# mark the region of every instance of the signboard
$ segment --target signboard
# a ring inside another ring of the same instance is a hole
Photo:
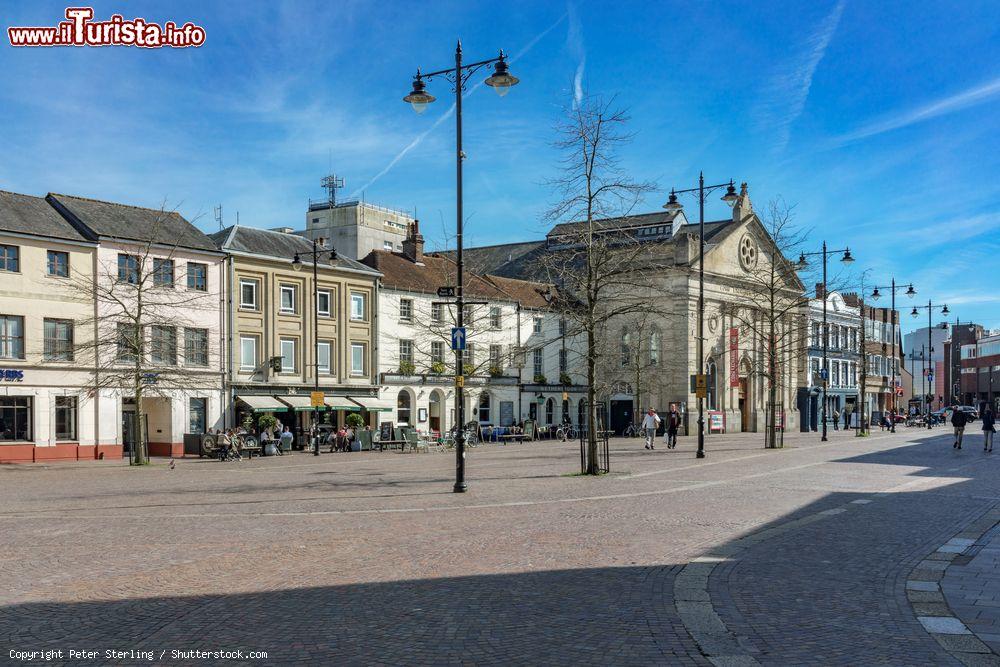
[[[459,376],[455,376],[455,386],[460,388],[464,388],[464,376],[462,375],[457,375]]]
[[[820,377],[824,382],[828,380],[829,374],[828,368],[824,368],[820,370]]]
[[[451,286],[445,286],[437,288],[437,293],[438,297],[443,298],[455,297],[456,293],[455,287]]]
[[[695,393],[697,398],[707,398],[707,376],[704,374],[695,374]]]
[[[0,381],[9,382],[22,382],[24,378],[24,371],[20,369],[0,369]]]
[[[500,401],[500,426],[510,426],[514,424],[514,403],[511,401]]]
[[[158,373],[143,373],[142,376],[142,382],[149,385],[156,384],[158,380]]]
[[[569,395],[567,391],[563,391],[562,394],[562,400],[564,401],[568,400]]]
[[[453,327],[451,331],[451,349],[454,351],[464,351],[466,348],[466,327]]]
[[[325,407],[325,396],[324,392],[320,391],[313,391],[310,395],[310,403],[312,407],[317,408],[321,407]]]
[[[729,331],[729,387],[739,387],[738,358],[738,328],[732,326]]]
[[[722,433],[725,431],[724,416],[721,411],[707,411],[708,421],[708,427],[709,433]]]

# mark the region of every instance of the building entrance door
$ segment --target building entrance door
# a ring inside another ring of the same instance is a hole
[[[137,424],[136,413],[132,410],[122,410],[122,424],[121,439],[123,446],[123,455],[129,455],[133,452],[136,440],[137,432]]]
[[[621,434],[627,425],[633,422],[633,400],[612,400],[610,403],[610,428],[614,434]]]
[[[741,432],[747,432],[750,430],[750,405],[748,391],[748,382],[746,377],[739,378],[739,398],[738,405],[741,415]]]

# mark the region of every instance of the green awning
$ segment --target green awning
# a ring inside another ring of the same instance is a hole
[[[349,401],[352,401],[369,412],[393,412],[395,407],[388,402],[375,397],[365,396],[351,396]]]
[[[254,412],[283,412],[289,408],[271,396],[236,396],[236,399],[247,405]]]
[[[359,412],[360,408],[356,404],[352,403],[348,397],[338,396],[327,396],[325,399],[327,406],[334,410],[340,410],[352,412]]]

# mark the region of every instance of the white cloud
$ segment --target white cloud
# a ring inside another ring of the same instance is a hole
[[[827,49],[830,42],[838,27],[846,0],[839,0],[805,43],[804,48],[793,61],[788,64],[788,68],[774,77],[764,92],[766,98],[759,113],[761,125],[775,132],[775,140],[774,151],[782,152],[790,140],[791,127],[801,114],[808,98],[815,72]]]
[[[583,79],[586,62],[586,55],[581,24],[575,6],[570,2],[567,6],[568,26],[566,44],[570,53],[578,62],[573,81],[573,97],[574,105],[578,106],[583,98]]]
[[[1000,94],[1000,77],[983,84],[931,102],[913,109],[898,112],[867,124],[850,133],[838,137],[833,141],[837,145],[841,145],[861,139],[885,133],[986,102]]]

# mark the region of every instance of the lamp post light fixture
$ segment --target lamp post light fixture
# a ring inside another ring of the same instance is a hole
[[[436,77],[443,77],[452,83],[455,96],[456,140],[456,261],[457,267],[455,301],[457,316],[456,324],[458,328],[464,327],[464,305],[463,220],[463,161],[465,157],[462,146],[462,100],[467,82],[475,72],[488,65],[494,65],[494,73],[483,82],[493,88],[501,98],[508,93],[511,87],[519,83],[519,79],[510,73],[506,54],[501,50],[497,57],[463,65],[461,41],[456,45],[454,66],[424,74],[419,69],[414,77],[412,91],[402,99],[411,105],[418,114],[423,113],[436,98],[427,92],[425,82]],[[458,494],[468,490],[465,480],[464,383],[458,379],[463,376],[462,352],[455,349],[456,453],[456,480],[452,490]]]
[[[318,356],[319,348],[318,267],[319,255],[329,250],[329,259],[331,263],[336,261],[338,257],[336,248],[327,248],[319,244],[316,239],[312,239],[312,251],[306,252],[307,256],[311,256],[313,279],[312,283],[313,307],[312,319],[313,317],[314,387],[315,391],[319,391],[319,360]],[[313,456],[319,456],[320,452],[319,423],[320,409],[317,405],[313,410]],[[291,267],[297,272],[301,270],[303,263],[300,253],[296,252]]]
[[[897,285],[893,276],[889,286],[874,287],[870,298],[876,301],[881,297],[880,289],[886,289],[890,290],[891,296],[891,309],[893,322],[892,333],[892,376],[891,380],[893,412],[898,414],[897,386],[898,364],[896,346],[897,333],[896,329],[899,325],[898,317],[896,311],[896,292],[906,287],[905,295],[912,299],[916,294],[916,290],[912,284],[902,285]],[[891,432],[896,433],[896,427],[895,418],[893,417],[890,428]]]
[[[808,265],[807,257],[814,256],[822,256],[823,286],[823,324],[822,328],[823,366],[821,371],[822,387],[822,402],[821,406],[822,424],[822,432],[821,441],[827,441],[827,390],[829,379],[828,348],[829,336],[827,318],[827,293],[828,255],[836,253],[843,253],[840,261],[845,264],[850,264],[855,261],[849,248],[834,250],[828,249],[825,239],[819,252],[801,253],[797,265],[798,270],[802,270]]]
[[[699,172],[699,187],[680,190],[671,189],[667,203],[662,207],[672,213],[680,212],[684,207],[677,199],[677,194],[697,193],[699,208],[699,291],[698,304],[697,365],[698,375],[705,375],[704,342],[704,321],[705,309],[704,286],[704,260],[705,248],[704,225],[704,208],[707,195],[713,191],[724,187],[728,189],[721,199],[732,208],[738,200],[733,180],[726,183],[705,186],[703,172]],[[705,458],[704,441],[704,400],[700,395],[697,399],[698,407],[698,446],[696,458]]]
[[[924,397],[926,404],[926,410],[929,414],[931,408],[930,401],[926,399],[927,392],[930,388],[928,380],[933,373],[932,357],[934,350],[932,340],[932,331],[933,333],[932,318],[933,310],[938,307],[933,304],[929,299],[926,305],[914,306],[910,314],[914,317],[919,316],[919,309],[927,309],[928,325],[927,360],[928,370],[924,377],[924,383],[921,383],[925,390]],[[941,314],[947,316],[950,311],[945,303],[941,308]],[[931,428],[930,421],[928,418],[927,429]]]

